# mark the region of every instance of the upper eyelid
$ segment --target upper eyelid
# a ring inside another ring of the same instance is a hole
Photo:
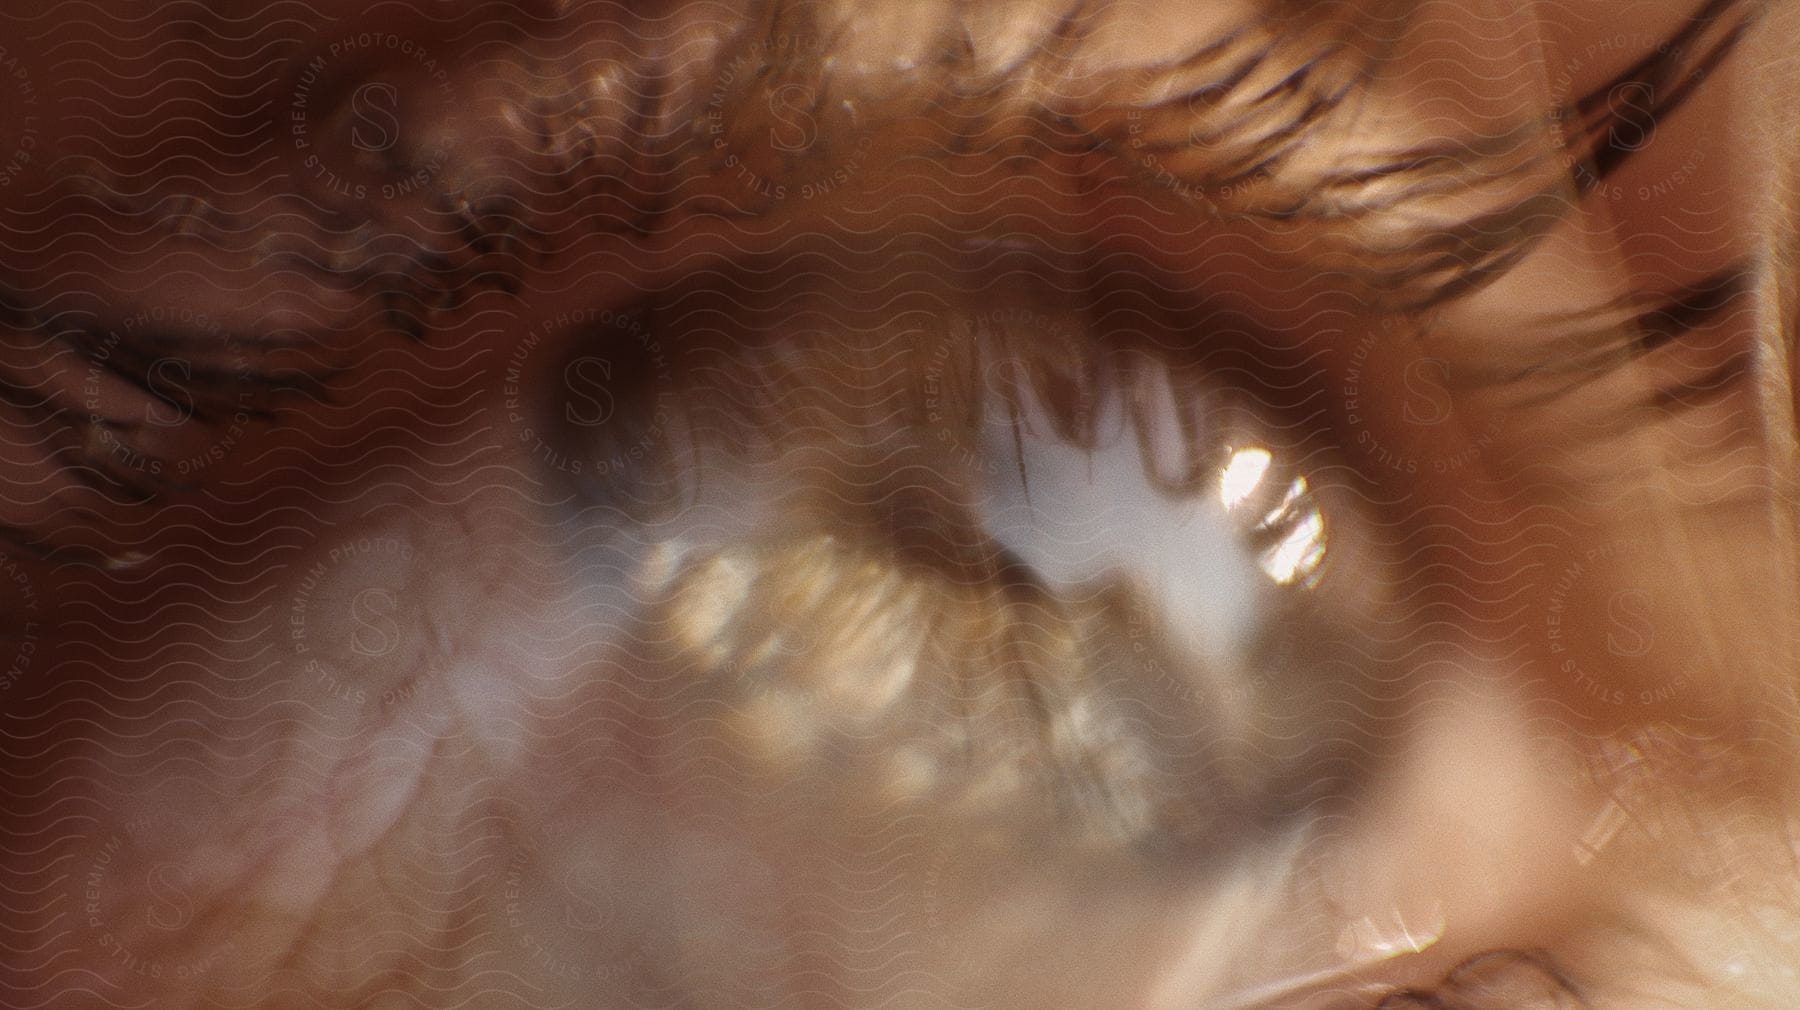
[[[433,313],[457,309],[473,288],[486,284],[517,292],[517,272],[526,268],[524,261],[486,255],[478,246],[499,231],[532,230],[520,215],[495,204],[456,207],[466,240],[460,252],[431,249],[404,231],[372,231],[365,225],[326,221],[311,204],[293,204],[289,220],[300,227],[285,231],[286,250],[278,255],[305,265],[309,276],[326,285],[373,291],[385,302],[387,323],[424,338]],[[1740,19],[1713,47],[1691,58],[1684,51],[1689,43],[1726,15],[1743,9],[1742,0],[1712,0],[1672,37],[1673,42],[1571,104],[1574,109],[1592,112],[1598,99],[1622,80],[1666,80],[1691,62],[1703,67],[1716,65],[1740,38],[1750,18]],[[230,219],[228,214],[200,199],[184,201],[158,197],[140,212],[153,224],[191,226],[195,220],[211,220],[222,229],[239,223],[239,233],[256,225]],[[1590,147],[1598,144],[1607,121],[1585,125],[1583,133]],[[1659,111],[1668,112],[1686,98],[1687,91],[1669,93]],[[1462,285],[1452,279],[1445,292],[1459,292]],[[1615,170],[1622,157],[1608,163]],[[1166,279],[1178,287],[1180,278]]]

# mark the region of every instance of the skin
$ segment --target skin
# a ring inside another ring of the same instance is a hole
[[[1792,824],[1792,386],[1782,325],[1788,299],[1783,13],[1761,21],[1688,104],[1635,124],[1638,155],[1604,179],[1563,160],[1564,104],[1613,80],[1684,23],[1679,9],[1611,1],[1475,13],[1460,5],[1100,4],[1072,21],[1058,4],[760,7],[689,4],[428,13],[401,6],[118,12],[54,5],[14,12],[23,98],[0,147],[29,153],[2,188],[9,378],[59,393],[73,418],[7,408],[5,523],[30,533],[10,555],[6,719],[8,974],[33,1005],[514,1006],[1790,1006],[1800,925]],[[1213,505],[1226,444],[1267,446],[1283,482],[1302,475],[1331,536],[1318,578],[1274,587]],[[1747,291],[1676,339],[1595,369],[1593,348],[1625,346],[1624,311],[1572,325],[1635,291],[1670,291],[1749,263]],[[1536,194],[1552,211],[1479,229],[1514,257],[1421,312],[1431,280],[1401,270],[1412,244]],[[1215,403],[1236,428],[1125,439],[1074,365],[1132,360],[1174,377],[1131,387],[1154,420],[1181,402]],[[1193,56],[1244,26],[1275,47],[1249,80],[1270,88],[1316,56],[1286,106],[1233,118],[1190,96],[1219,75]],[[1331,188],[1324,179],[1437,141],[1483,172],[1394,213],[1290,214],[1380,202],[1384,176]],[[161,317],[209,340],[158,402],[93,366]],[[1256,115],[1289,118],[1322,107],[1293,147],[1252,173]],[[1190,453],[1195,487],[1161,499],[1122,476]],[[103,336],[81,356],[58,334],[87,319]],[[146,421],[107,442],[81,415]]]

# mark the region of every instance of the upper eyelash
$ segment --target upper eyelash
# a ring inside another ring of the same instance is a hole
[[[414,241],[401,269],[365,250],[364,229],[332,229],[312,207],[296,208],[308,231],[291,233],[304,248],[290,253],[317,281],[371,292],[386,323],[421,340],[441,315],[455,311],[485,289],[518,295],[523,272],[549,255],[524,202],[502,190],[474,200],[459,194],[441,194],[433,209],[449,216],[461,244],[449,250],[431,250]],[[1670,114],[1684,104],[1745,36],[1757,13],[1748,0],[1709,0],[1660,46],[1621,74],[1567,103],[1560,116],[1569,126],[1568,147],[1578,161],[1567,174],[1604,178],[1616,172],[1634,152],[1608,142],[1615,127]],[[1362,250],[1360,272],[1379,279],[1378,289],[1413,292],[1391,307],[1419,311],[1466,295],[1505,274],[1568,209],[1560,182],[1426,235],[1410,235],[1390,248]],[[1534,162],[1469,167],[1467,150],[1409,150],[1389,153],[1381,162],[1336,169],[1318,181],[1317,196],[1306,205],[1251,212],[1300,217],[1386,214],[1448,186],[1492,185],[1505,174],[1531,172]],[[596,137],[582,142],[584,123],[527,100],[519,111],[538,124],[540,155],[564,154],[533,187],[572,196],[592,189],[593,160],[614,157]],[[113,181],[99,184],[119,212],[133,203],[154,225],[226,228],[231,216],[201,199],[157,199],[146,208],[143,194],[124,194]],[[1612,108],[1605,100],[1621,83],[1656,84],[1647,107]],[[1397,176],[1409,181],[1374,203],[1362,198],[1362,180],[1373,175],[1393,184]],[[609,220],[622,233],[645,232],[659,216],[655,207],[645,207],[646,220]],[[1732,15],[1741,15],[1707,49],[1689,54],[1694,42]],[[633,126],[641,132],[653,129],[657,111],[638,107]],[[625,158],[620,170],[653,171],[638,158]],[[1497,150],[1517,150],[1518,145],[1498,142]]]
[[[1585,95],[1568,104],[1567,109],[1573,115],[1575,148],[1588,160],[1588,171],[1601,180],[1614,175],[1642,146],[1623,146],[1611,141],[1620,126],[1641,128],[1662,120],[1686,104],[1710,76],[1741,43],[1760,16],[1762,7],[1743,0],[1709,0],[1678,29],[1639,61]],[[1647,85],[1647,100],[1642,106],[1609,102],[1610,96],[1627,83]],[[1702,51],[1690,54],[1695,42],[1730,15],[1742,13],[1718,38]]]

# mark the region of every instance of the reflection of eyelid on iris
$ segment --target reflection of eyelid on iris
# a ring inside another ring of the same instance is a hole
[[[1006,331],[986,337],[1019,352],[1050,338],[1052,346],[1066,346],[1086,364],[1063,360],[1056,383],[1074,375],[1083,384],[1108,371],[1092,367],[1099,360],[1170,360],[1184,366],[1191,380],[1228,385],[1238,392],[1249,392],[1244,406],[1292,433],[1311,430],[1286,449],[1343,447],[1346,435],[1320,406],[1327,378],[1314,363],[1316,336],[1269,332],[1243,312],[1209,309],[1201,297],[1174,297],[1187,289],[1146,265],[1087,275],[1084,307],[1067,311],[1062,324],[1047,324],[1031,331]],[[1323,529],[1308,533],[1312,508],[1282,508],[1283,500],[1268,500],[1256,528],[1256,538],[1274,537],[1266,563],[1302,579],[1317,565],[1309,542],[1323,539]],[[977,357],[988,395],[1007,402],[1013,385],[1023,385],[1042,395],[1047,377],[1025,355],[996,360],[990,356]],[[1076,403],[1074,411],[1058,410],[1048,419],[1014,416],[1023,425],[1045,427],[1081,443],[1092,440],[1099,414]],[[683,294],[710,287],[733,289],[733,270],[715,271],[669,291],[643,297],[638,310],[651,311],[658,300],[682,301]],[[1176,473],[1156,473],[1174,491],[1213,477],[1215,461],[1207,460]],[[940,338],[959,341],[977,337],[951,325]],[[673,402],[682,411],[692,393],[678,382]],[[987,306],[995,313],[1007,313],[1009,294]],[[1017,238],[1008,252],[1038,252]],[[1119,331],[1100,332],[1107,319],[1124,321]],[[1313,492],[1304,487],[1284,503],[1291,506]],[[1028,288],[1019,288],[1019,304],[1031,304]],[[679,334],[665,339],[672,347],[685,344]],[[1124,389],[1114,375],[1111,389]]]

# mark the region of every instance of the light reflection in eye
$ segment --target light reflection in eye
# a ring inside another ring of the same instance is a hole
[[[1304,476],[1295,476],[1278,503],[1255,524],[1256,533],[1276,539],[1258,555],[1259,566],[1277,585],[1311,587],[1326,554],[1328,540],[1324,518]],[[1228,513],[1249,507],[1262,497],[1258,493],[1267,482],[1273,461],[1272,451],[1258,445],[1233,449],[1220,475],[1220,501]]]
[[[1260,559],[1261,568],[1279,585],[1295,584],[1310,585],[1324,558],[1326,549],[1326,534],[1323,518],[1316,506],[1308,505],[1305,511],[1275,546],[1265,551]],[[1296,489],[1304,490],[1304,478],[1296,478]]]
[[[1222,505],[1229,511],[1236,508],[1252,496],[1262,482],[1273,460],[1272,453],[1258,446],[1234,450],[1221,475],[1220,484],[1220,497]]]

